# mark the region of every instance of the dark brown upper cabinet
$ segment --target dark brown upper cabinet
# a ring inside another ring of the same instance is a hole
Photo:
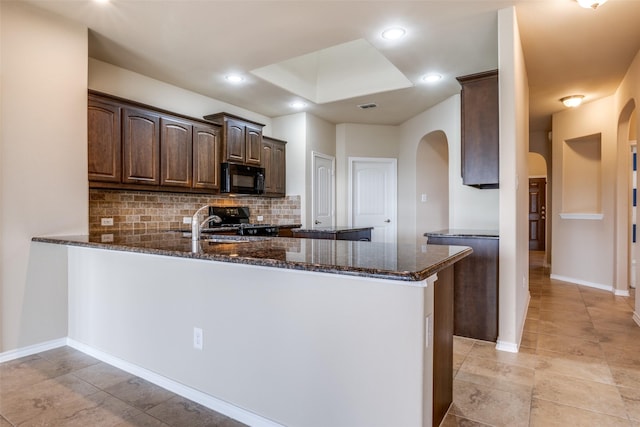
[[[257,166],[262,164],[261,158],[262,152],[262,130],[265,125],[223,112],[215,114],[204,116],[204,119],[216,123],[222,127],[222,161],[226,162]]]
[[[119,183],[122,175],[121,140],[121,108],[119,104],[90,95],[88,99],[88,179],[92,181],[112,182]]]
[[[193,125],[189,122],[162,117],[160,122],[161,124],[161,136],[160,140],[161,152],[160,156],[161,160],[161,178],[160,185],[191,188],[192,182],[192,137]]]
[[[220,182],[220,160],[219,158],[221,150],[221,130],[216,126],[209,126],[201,124],[193,126],[193,188],[200,189],[215,190],[219,190]]]
[[[265,195],[273,197],[284,197],[286,194],[286,141],[263,136],[262,166],[265,170]]]
[[[123,182],[144,185],[160,185],[160,116],[147,110],[135,108],[123,108],[123,147],[124,151],[123,160]]]
[[[157,191],[192,192],[215,194],[219,191],[220,170],[221,132],[220,126],[200,120],[194,119],[108,95],[90,92],[88,99],[88,157],[89,183],[91,188],[141,189]]]
[[[462,87],[461,94],[461,172],[464,185],[473,186],[479,188],[498,188],[499,184],[499,111],[498,70],[457,77]]]

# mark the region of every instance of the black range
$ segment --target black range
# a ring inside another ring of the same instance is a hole
[[[260,236],[277,236],[279,232],[279,226],[271,224],[250,224],[250,212],[249,207],[238,206],[232,207],[209,206],[209,215],[217,215],[221,220],[221,222],[209,221],[209,230],[203,230],[203,232],[210,232],[215,233],[217,229],[233,227],[237,229],[237,234],[241,235]]]

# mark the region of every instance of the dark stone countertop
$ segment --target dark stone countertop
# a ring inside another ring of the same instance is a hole
[[[479,230],[457,229],[445,229],[436,231],[424,233],[424,236],[429,237],[442,237],[475,238],[488,238],[499,239],[499,230]]]
[[[369,227],[347,226],[324,226],[326,227],[302,228],[294,229],[293,232],[299,231],[306,232],[316,232],[334,234],[347,232],[360,231],[364,231],[374,229],[370,225]]]
[[[282,237],[216,236],[193,243],[189,233],[170,231],[146,231],[132,230],[87,235],[71,236],[33,237],[32,241],[47,243],[159,255],[291,269],[396,280],[406,282],[423,280],[469,255],[473,249],[464,246],[391,244],[371,242],[286,238]],[[195,243],[195,251],[191,246]]]

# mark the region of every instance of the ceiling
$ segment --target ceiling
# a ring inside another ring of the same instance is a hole
[[[640,48],[640,0],[610,0],[596,10],[583,9],[573,0],[517,0],[507,1],[473,0],[415,1],[379,0],[369,1],[333,0],[257,1],[175,0],[113,0],[103,5],[90,0],[21,0],[85,24],[89,29],[89,56],[192,91],[272,117],[298,112],[290,104],[295,100],[307,101],[304,110],[333,123],[356,123],[397,125],[460,91],[455,77],[494,69],[498,67],[497,10],[515,5],[530,86],[530,130],[550,130],[550,115],[563,109],[559,99],[570,94],[585,94],[585,103],[612,94]],[[317,58],[314,54],[332,47],[363,43],[371,48],[407,79],[410,84],[387,88],[375,86],[363,92],[347,90],[363,81],[380,80],[374,66],[365,65],[357,54],[342,54],[343,67],[332,67],[330,97],[320,96],[314,84],[320,81],[320,66],[313,62],[293,63],[294,57]],[[271,83],[267,81],[264,71],[285,64],[301,73]],[[407,32],[401,40],[389,41],[379,36],[382,30],[392,26],[403,26]],[[439,72],[443,77],[437,84],[426,84],[420,77],[429,72]],[[241,73],[245,79],[241,84],[230,84],[224,77],[230,73]],[[282,83],[300,78],[302,74],[312,79],[284,89]],[[377,108],[359,109],[358,104],[376,103]]]

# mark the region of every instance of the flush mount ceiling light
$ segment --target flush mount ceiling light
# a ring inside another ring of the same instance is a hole
[[[236,74],[225,75],[225,80],[226,80],[231,83],[240,83],[244,81],[244,77],[240,75]]]
[[[420,79],[424,82],[429,83],[434,83],[439,81],[443,78],[442,77],[440,74],[434,73],[430,73],[425,75]]]
[[[581,7],[585,8],[589,8],[594,10],[596,9],[607,1],[608,0],[577,0],[577,1]]]
[[[406,30],[400,27],[394,27],[387,29],[382,32],[382,37],[387,40],[396,40],[401,38],[406,34]]]
[[[358,107],[359,108],[364,110],[369,109],[376,108],[377,106],[378,105],[374,102],[370,102],[370,103],[361,104],[357,105]]]
[[[301,109],[307,106],[308,105],[304,102],[300,101],[295,101],[290,104],[291,107],[297,109]]]
[[[574,108],[580,106],[585,96],[581,95],[572,95],[570,96],[564,97],[559,100],[567,107]]]

